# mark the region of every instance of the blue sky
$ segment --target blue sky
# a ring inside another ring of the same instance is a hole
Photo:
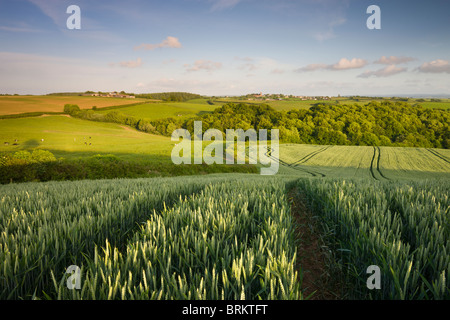
[[[236,95],[257,92],[303,95],[367,95],[450,94],[450,0],[417,1],[389,0],[169,0],[162,1],[134,0],[129,1],[99,0],[0,0],[0,93],[39,94],[67,91],[106,91],[123,90],[136,93],[174,91],[185,91],[209,95]],[[378,5],[381,10],[381,30],[369,30],[365,24],[369,16],[365,11],[369,5]],[[67,30],[66,21],[70,15],[65,12],[69,5],[78,5],[81,10],[81,30]]]

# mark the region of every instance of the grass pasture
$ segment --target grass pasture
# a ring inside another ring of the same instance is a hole
[[[65,116],[54,115],[28,118],[12,119],[6,119],[0,120],[0,138],[1,136],[0,152],[10,152],[22,150],[44,149],[53,152],[55,156],[68,158],[97,154],[114,154],[129,159],[143,158],[157,156],[170,157],[170,151],[174,144],[170,138],[141,132],[118,124],[88,121]],[[19,141],[14,145],[16,139]],[[5,145],[6,141],[10,145]]]
[[[201,175],[221,172],[230,173],[258,173],[258,168],[252,165],[239,165],[231,166],[216,164],[209,166],[205,164],[191,165],[187,164],[175,165],[171,158],[172,149],[177,142],[173,142],[167,137],[145,133],[125,126],[112,123],[96,122],[60,115],[10,119],[0,119],[0,135],[2,139],[0,145],[0,161],[7,163],[4,167],[0,165],[0,183],[36,181],[65,180],[100,179],[119,177],[125,178],[189,175]],[[20,151],[34,152],[38,150],[44,150],[52,152],[57,160],[43,163],[31,163],[18,160],[9,161],[8,158]]]

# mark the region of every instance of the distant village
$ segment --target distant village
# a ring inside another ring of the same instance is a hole
[[[278,94],[264,94],[261,92],[259,93],[255,93],[249,94],[239,97],[240,100],[257,101],[279,101],[293,99],[297,99],[305,101],[307,100],[309,101],[314,100],[312,101],[323,100],[331,100],[331,97],[327,96],[301,96]],[[132,98],[132,99],[136,98],[134,94],[128,94],[123,91],[119,92],[116,91],[112,92],[98,92],[88,91],[80,95],[85,96],[105,97],[120,98]],[[225,98],[230,98],[229,96],[225,96]]]
[[[306,101],[307,100],[331,100],[331,97],[327,96],[296,96],[292,95],[274,94],[263,94],[262,92],[258,94],[251,94],[246,96],[247,100],[252,101],[252,100],[267,101],[274,101],[278,100],[280,101],[294,98]]]
[[[123,92],[117,93],[119,92],[111,92],[107,93],[99,92],[87,92],[81,95],[84,96],[89,96],[104,97],[123,98],[130,98],[134,99],[135,97],[134,95],[130,95]]]

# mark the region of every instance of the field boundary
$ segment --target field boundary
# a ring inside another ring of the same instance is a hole
[[[27,112],[29,113],[12,114],[4,115],[0,115],[0,119],[12,119],[21,118],[38,117],[46,115],[64,115],[67,113],[61,112]]]
[[[106,111],[111,110],[120,109],[128,107],[138,106],[139,105],[151,103],[155,103],[155,104],[160,102],[160,100],[156,101],[154,101],[150,100],[150,101],[139,102],[131,104],[119,105],[104,107],[98,108],[94,111]]]

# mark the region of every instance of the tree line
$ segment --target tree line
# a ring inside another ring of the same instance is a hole
[[[192,133],[194,121],[203,121],[203,131],[212,128],[217,129],[225,133],[225,129],[269,129],[279,129],[281,142],[330,145],[353,145],[423,147],[450,148],[450,111],[426,108],[399,101],[395,102],[371,102],[363,106],[355,104],[331,105],[317,104],[309,109],[278,111],[266,104],[260,104],[228,103],[208,114],[186,119],[180,119],[170,118],[151,121],[126,115],[117,110],[104,114],[96,113],[92,110],[81,110],[75,105],[66,105],[63,111],[73,116],[89,120],[112,122],[128,125],[144,132],[162,135],[170,136],[175,129],[184,128]]]
[[[138,98],[150,99],[159,100],[170,102],[183,102],[189,100],[201,98],[201,96],[197,94],[188,93],[184,92],[164,92],[166,93],[162,93],[140,94],[136,94],[135,97]]]

